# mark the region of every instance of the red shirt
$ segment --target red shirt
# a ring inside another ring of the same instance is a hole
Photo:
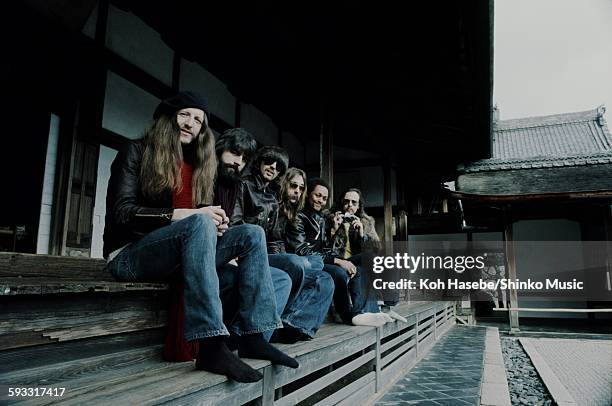
[[[183,162],[182,162],[180,170],[180,174],[182,182],[182,187],[180,191],[175,188],[173,192],[173,207],[179,209],[190,209],[194,208],[192,201],[192,179],[193,165]]]

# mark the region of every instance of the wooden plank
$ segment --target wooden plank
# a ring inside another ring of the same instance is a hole
[[[107,355],[114,352],[118,352],[160,344],[164,336],[162,329],[145,331],[87,339],[71,342],[64,342],[32,347],[0,351],[0,375],[23,369],[39,367],[86,358]]]
[[[413,348],[416,348],[416,341],[415,339],[411,339],[411,340],[407,342],[395,350],[393,351],[382,359],[382,367],[384,367],[395,360],[397,358],[403,353]]]
[[[79,279],[85,279],[103,281],[114,281],[113,277],[105,269],[106,261],[102,259],[47,255],[0,252],[0,277],[40,277],[44,278],[51,277],[56,278]]]
[[[280,369],[276,378],[276,387],[280,387],[303,377],[354,354],[359,351],[371,345],[375,342],[375,331],[373,327],[368,327],[369,331],[365,334],[359,335],[343,341],[337,341],[319,349],[302,355],[297,359],[301,366],[296,370],[290,370],[287,368]],[[294,355],[290,351],[289,355]]]
[[[295,391],[290,393],[277,401],[274,405],[283,406],[294,405],[306,399],[313,394],[335,382],[339,379],[375,358],[374,350],[369,352],[321,377],[301,388]]]
[[[75,295],[69,301],[62,295],[44,295],[34,302],[27,296],[19,296],[8,298],[2,298],[3,317],[0,321],[0,335],[12,335],[16,333],[38,332],[41,337],[57,338],[61,340],[69,340],[160,327],[165,325],[167,315],[166,308],[165,292],[142,292],[81,294]],[[22,347],[23,343],[13,343],[8,342],[9,348]]]
[[[375,391],[377,392],[381,389],[382,384],[380,380],[381,364],[381,332],[382,330],[380,326],[376,330],[376,341],[375,352],[376,356],[375,361],[375,378],[376,376],[375,385]]]
[[[0,296],[33,295],[42,295],[66,293],[105,292],[114,292],[137,291],[168,290],[168,284],[137,282],[116,282],[88,280],[75,280],[43,278],[12,278],[2,277],[0,280]]]
[[[42,336],[39,332],[33,331],[27,331],[23,332],[17,332],[4,334],[0,334],[0,350],[12,349],[17,348],[39,345],[50,344],[55,342],[58,340],[52,340],[51,338]]]
[[[342,401],[337,404],[340,406],[352,406],[365,404],[365,400],[371,397],[375,394],[375,382],[370,382],[351,394]]]
[[[360,388],[366,386],[375,380],[375,372],[373,371],[356,380],[350,384],[346,386],[335,392],[331,395],[319,402],[314,405],[316,406],[328,406],[335,405],[353,393]]]
[[[145,347],[98,356],[85,358],[36,367],[3,374],[2,380],[5,385],[24,385],[29,386],[52,385],[64,381],[81,377],[87,374],[95,374],[105,370],[118,368],[133,364],[148,359],[156,359],[160,362],[161,345]]]
[[[397,337],[387,342],[381,346],[381,352],[385,352],[391,348],[402,342],[415,337],[416,333],[414,328],[411,328]]]
[[[273,366],[271,365],[264,368],[263,375],[263,383],[262,393],[261,404],[265,406],[272,405],[275,403],[274,400],[275,376],[273,372]]]
[[[235,396],[238,392],[246,391],[253,395],[253,399],[262,395],[262,381],[249,384],[243,384],[228,380],[226,376],[195,370],[192,362],[176,363],[162,371],[148,371],[140,375],[135,379],[125,376],[123,381],[118,379],[113,382],[86,392],[65,403],[69,405],[92,404],[131,404],[137,401],[138,405],[149,405],[167,402],[186,396],[197,396],[201,399],[215,399],[215,401],[231,396]],[[271,364],[266,361],[242,359],[257,370]]]
[[[416,354],[416,350],[417,349],[413,348],[396,359],[385,367],[382,372],[382,378],[384,382],[390,382],[397,375],[399,371],[402,371],[402,374],[406,372],[408,368],[409,368],[416,364],[418,359]]]
[[[589,197],[610,197],[610,187],[612,180],[612,164],[592,164],[587,166],[562,167],[550,168],[538,168],[488,171],[484,172],[473,172],[459,175],[457,182],[457,189],[464,193],[473,194],[508,196],[515,196],[520,199],[522,195],[533,196],[553,197],[560,194],[562,198],[569,199],[575,195]]]

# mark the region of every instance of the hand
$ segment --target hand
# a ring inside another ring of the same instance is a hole
[[[197,210],[202,213],[207,215],[214,221],[216,226],[218,227],[224,224],[229,224],[229,219],[226,215],[225,211],[219,206],[206,206],[195,210]]]
[[[363,237],[364,235],[363,225],[360,219],[358,218],[356,218],[356,219],[352,221],[351,225],[355,230],[359,232],[360,237]]]
[[[181,220],[195,214],[199,213],[204,214],[210,217],[218,228],[220,225],[229,223],[229,219],[226,215],[224,210],[219,206],[208,206],[196,209],[174,209],[173,213],[172,220],[175,221]]]
[[[335,213],[333,219],[333,224],[334,222],[332,229],[333,233],[334,233],[338,230],[341,225],[343,221],[342,215],[343,214],[339,211]]]
[[[355,265],[351,262],[350,261],[338,258],[334,258],[334,263],[342,268],[348,273],[350,278],[352,279],[356,274],[357,270]]]
[[[220,237],[227,231],[229,227],[228,223],[222,223],[221,225],[217,226],[217,236]]]

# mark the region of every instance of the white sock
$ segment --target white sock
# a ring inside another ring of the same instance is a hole
[[[407,323],[407,319],[392,310],[388,310],[386,313],[389,317],[395,320],[401,321],[402,322]]]
[[[352,318],[352,324],[360,326],[369,326],[378,327],[384,325],[386,322],[384,315],[382,318],[382,313],[363,313],[357,315]]]
[[[395,321],[393,317],[389,314],[384,312],[378,313],[380,315],[379,317],[384,320],[385,320],[386,323],[393,322]]]

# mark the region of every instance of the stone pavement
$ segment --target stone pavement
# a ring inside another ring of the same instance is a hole
[[[612,341],[606,340],[553,339],[545,338],[521,338],[520,340],[529,355],[551,394],[558,404],[572,404],[564,401],[567,397],[568,393],[577,405],[592,406],[612,406]],[[534,361],[534,356],[540,359],[539,363]]]
[[[459,326],[455,326],[439,340],[425,357],[403,377],[394,384],[391,388],[376,404],[381,406],[400,405],[477,405],[479,401],[479,394],[482,375],[486,328]]]

